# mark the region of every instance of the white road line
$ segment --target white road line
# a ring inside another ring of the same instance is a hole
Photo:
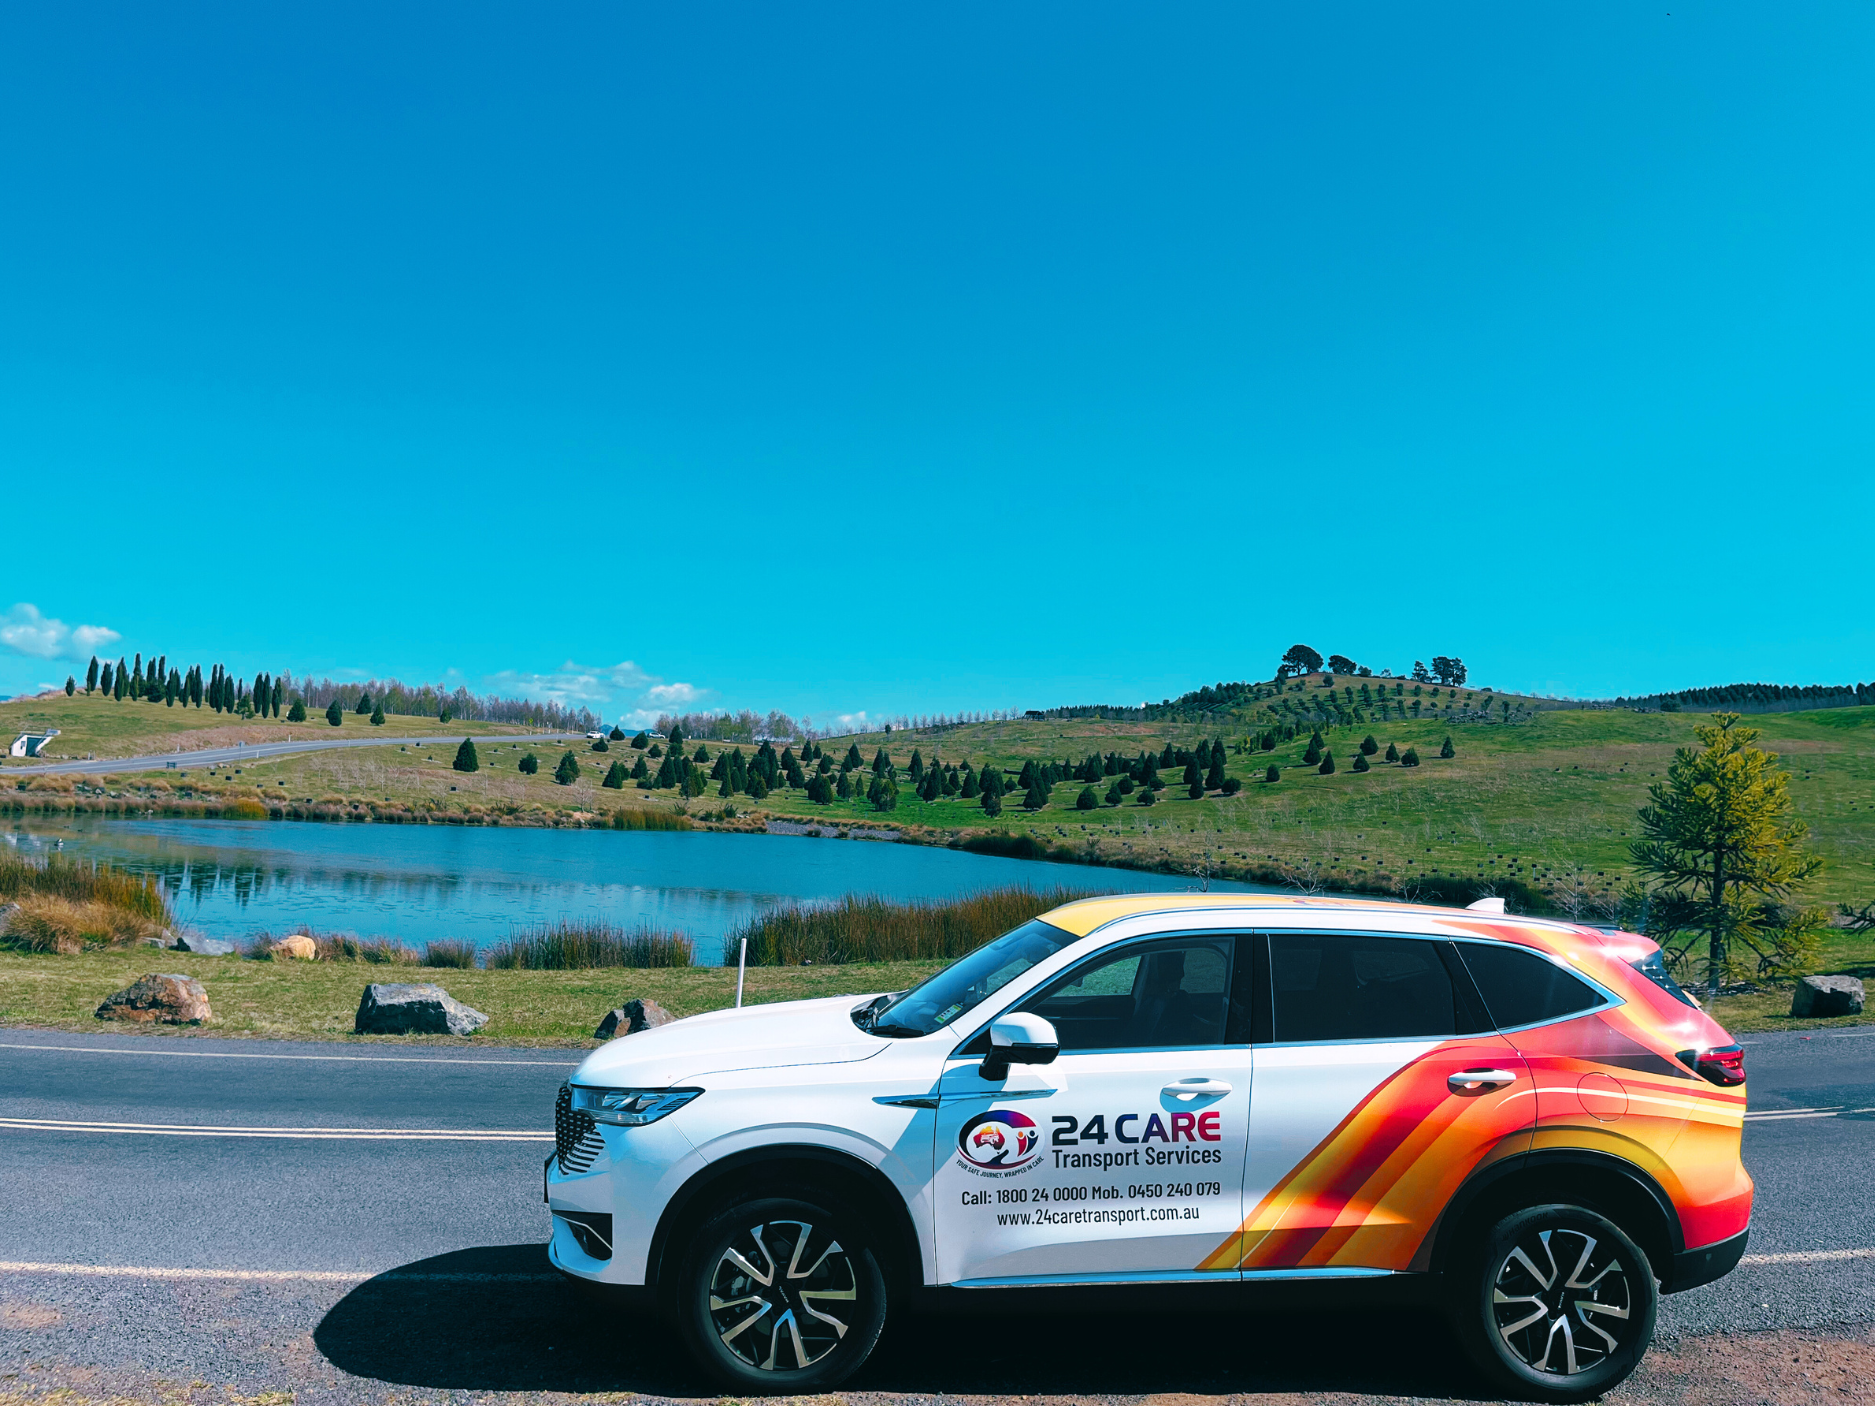
[[[1865,1259],[1875,1259],[1875,1248],[1858,1248],[1851,1249],[1746,1255],[1738,1262],[1743,1266],[1826,1263]]]
[[[0,1261],[0,1274],[49,1274],[88,1277],[114,1277],[162,1280],[232,1280],[276,1282],[360,1283],[369,1280],[387,1280],[399,1282],[499,1283],[538,1283],[558,1281],[562,1277],[556,1274],[427,1273],[317,1271],[208,1269],[137,1266],[103,1266],[76,1264]]]
[[[408,1141],[437,1140],[515,1143],[554,1142],[554,1134],[529,1130],[460,1130],[377,1128],[319,1128],[249,1127],[202,1125],[162,1125],[133,1123],[0,1117],[0,1129],[82,1133],[105,1133],[208,1137],[241,1137],[326,1140],[385,1140]]]
[[[1764,1110],[1756,1112],[1747,1112],[1744,1116],[1747,1122],[1784,1121],[1819,1118],[1833,1118],[1842,1116],[1875,1112],[1875,1107],[1850,1108],[1845,1105],[1819,1108],[1805,1108],[1782,1110]]]
[[[261,1053],[152,1048],[147,1050],[110,1048],[76,1047],[0,1042],[0,1049],[78,1053],[82,1054],[138,1056],[147,1054],[164,1056],[264,1060],[343,1062],[430,1063],[458,1065],[495,1065],[517,1067],[569,1068],[578,1065],[579,1060],[557,1061],[405,1056],[316,1055]]]

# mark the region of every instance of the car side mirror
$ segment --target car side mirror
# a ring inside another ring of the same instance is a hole
[[[1035,1014],[1017,1013],[996,1018],[990,1026],[991,1048],[979,1068],[979,1075],[986,1080],[999,1081],[1007,1077],[1010,1067],[1015,1064],[1045,1065],[1054,1062],[1060,1051],[1058,1036],[1051,1022]]]

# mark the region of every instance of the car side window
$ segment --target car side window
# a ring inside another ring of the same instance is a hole
[[[1455,945],[1473,979],[1496,1027],[1511,1029],[1547,1023],[1592,1010],[1607,1003],[1593,987],[1554,963],[1534,953],[1503,945],[1462,941]]]
[[[1063,1053],[1142,1048],[1182,1048],[1224,1045],[1231,1028],[1233,963],[1238,945],[1231,936],[1209,936],[1129,945],[1094,958],[1067,973],[1016,1009],[1047,1018],[1055,1027]]]
[[[1424,939],[1340,934],[1271,933],[1270,950],[1274,1041],[1286,1043],[1359,1039],[1371,1040],[1450,1037],[1468,1024],[1436,942]]]

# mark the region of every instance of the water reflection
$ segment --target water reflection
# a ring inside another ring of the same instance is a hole
[[[714,958],[718,938],[759,911],[783,903],[826,901],[857,890],[899,899],[944,898],[1009,883],[1127,891],[1176,891],[1190,886],[1184,879],[1128,871],[1025,862],[899,844],[739,834],[537,830],[252,821],[112,820],[81,817],[68,820],[15,820],[0,826],[0,838],[23,853],[102,860],[159,878],[183,922],[210,936],[240,938],[259,929],[280,932],[305,922],[317,929],[389,935],[413,945],[440,938],[466,939],[482,947],[503,940],[516,927],[567,916],[679,929],[697,940],[700,958]],[[1214,884],[1215,889],[1245,891],[1248,885]]]

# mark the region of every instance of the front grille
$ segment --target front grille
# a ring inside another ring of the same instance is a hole
[[[604,1147],[603,1141],[591,1116],[582,1110],[573,1110],[570,1086],[563,1084],[558,1093],[555,1109],[555,1130],[556,1156],[563,1174],[577,1175],[586,1172]]]

